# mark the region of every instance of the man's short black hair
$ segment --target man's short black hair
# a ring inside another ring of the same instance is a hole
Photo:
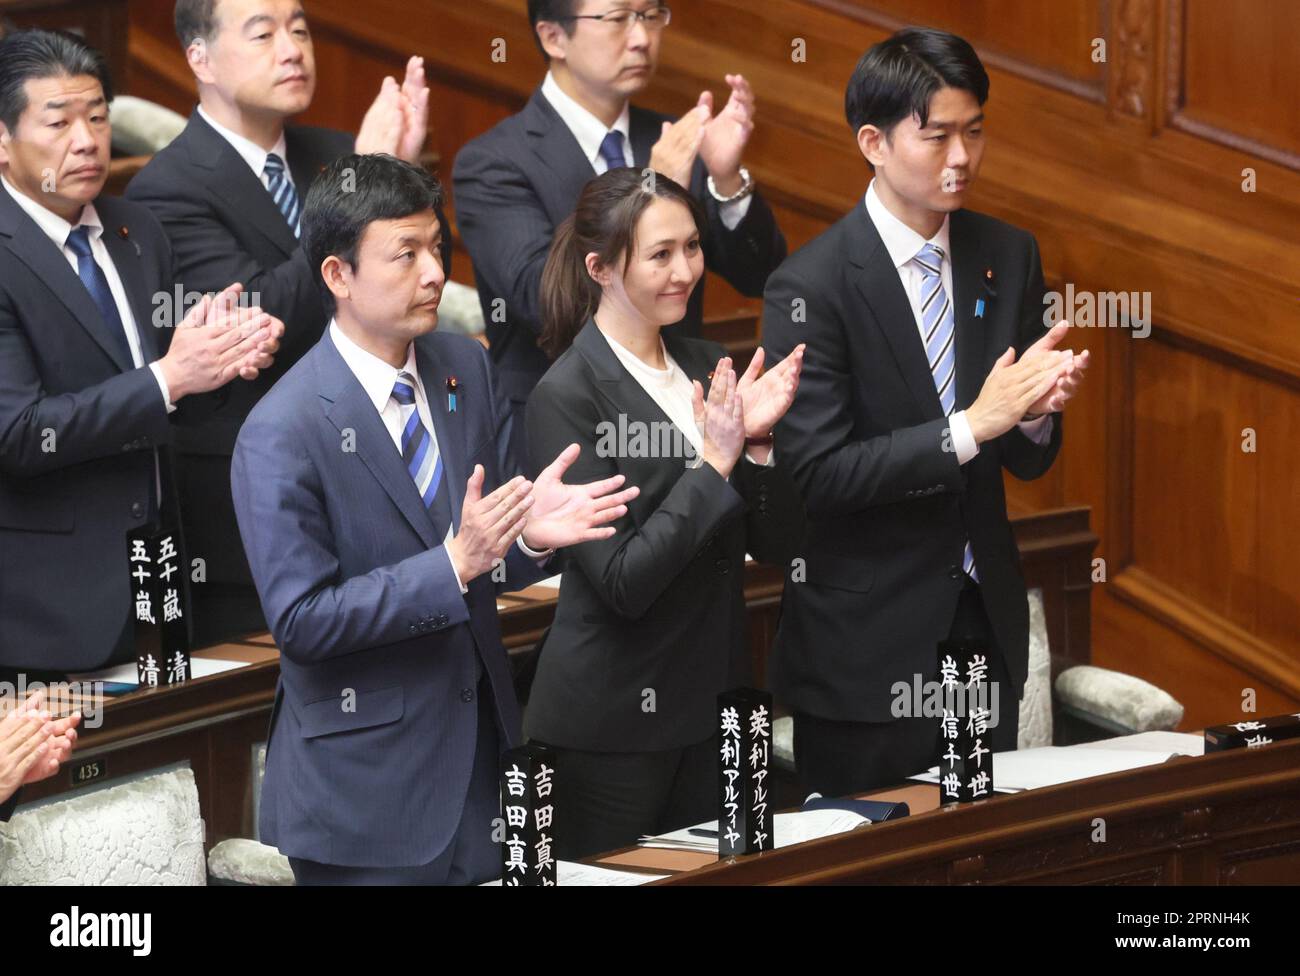
[[[528,12],[530,24],[533,31],[533,38],[547,63],[551,59],[545,50],[537,33],[537,24],[542,21],[558,22],[570,37],[575,29],[574,21],[570,20],[577,8],[579,0],[528,0]]]
[[[333,315],[337,309],[335,298],[326,285],[320,270],[326,257],[335,256],[358,270],[358,246],[368,225],[374,221],[398,219],[433,210],[443,202],[440,183],[426,170],[386,154],[350,154],[338,158],[316,177],[307,193],[301,220],[301,237],[306,255],[316,275],[317,283],[327,314]]]
[[[969,43],[959,36],[938,29],[909,27],[874,45],[859,60],[848,83],[845,96],[845,109],[848,122],[855,134],[865,125],[874,125],[888,134],[898,122],[915,115],[922,127],[927,124],[930,99],[940,88],[949,87],[970,91],[982,106],[988,97],[989,80],[981,61]]]
[[[113,94],[107,64],[102,54],[74,35],[65,32],[40,29],[26,29],[7,34],[0,41],[0,120],[12,134],[28,104],[25,85],[28,80],[89,75],[100,82],[106,101],[111,101]]]
[[[174,9],[174,27],[183,49],[187,49],[194,40],[200,38],[209,42],[217,29],[216,6],[217,0],[177,0]]]

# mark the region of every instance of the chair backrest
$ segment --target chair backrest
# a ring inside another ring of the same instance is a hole
[[[1051,659],[1042,591],[1036,587],[1028,592],[1029,628],[1028,674],[1019,707],[1018,748],[1022,749],[1053,745],[1052,683],[1051,678]]]
[[[106,784],[96,790],[20,806],[8,824],[0,824],[0,885],[137,885],[160,886],[205,885],[207,876],[204,846],[204,824],[200,813],[198,793],[192,770],[187,765]]]

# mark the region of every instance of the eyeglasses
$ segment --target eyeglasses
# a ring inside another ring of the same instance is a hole
[[[639,21],[644,23],[647,30],[657,31],[667,27],[671,20],[671,10],[666,6],[661,5],[645,11],[621,8],[599,15],[572,15],[556,18],[561,20],[591,19],[605,23],[629,32],[633,25]]]

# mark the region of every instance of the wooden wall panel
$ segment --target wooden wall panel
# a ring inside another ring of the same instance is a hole
[[[669,113],[685,111],[704,87],[723,94],[723,72],[742,71],[756,87],[760,115],[747,159],[795,247],[804,243],[859,200],[869,177],[843,117],[843,86],[861,52],[905,21],[947,26],[968,36],[985,59],[992,81],[986,159],[970,205],[1034,232],[1051,288],[1150,293],[1152,332],[1146,339],[1120,328],[1079,329],[1071,344],[1095,357],[1087,388],[1067,413],[1065,449],[1050,475],[1031,484],[1008,481],[1009,505],[1019,513],[1078,503],[1091,506],[1102,561],[1093,595],[1096,662],[1146,677],[1186,703],[1186,728],[1239,718],[1241,688],[1254,688],[1262,715],[1300,704],[1300,577],[1291,569],[1300,534],[1293,508],[1300,467],[1294,447],[1300,412],[1300,248],[1300,179],[1294,46],[1300,9],[1285,0],[1021,0],[975,3],[952,0],[675,0],[657,79],[638,102]],[[463,142],[522,104],[543,75],[520,0],[308,0],[323,81],[308,120],[354,130],[382,73],[395,73],[410,52],[429,60],[434,135],[445,173]],[[156,15],[133,19],[131,79],[165,102],[169,85],[187,103],[187,74],[169,29]],[[755,304],[711,284],[707,310],[733,335],[753,334]],[[1259,451],[1241,454],[1240,430],[1255,427]],[[1106,62],[1091,61],[1093,38],[1106,39]],[[791,59],[794,39],[805,44],[806,60]],[[505,44],[505,61],[491,57],[496,42]]]
[[[1300,59],[1296,54],[1300,38],[1300,6],[1290,0],[1172,0],[1172,50],[1182,56],[1175,66],[1176,83],[1170,91],[1177,124],[1216,140],[1268,152],[1295,166],[1300,157]]]

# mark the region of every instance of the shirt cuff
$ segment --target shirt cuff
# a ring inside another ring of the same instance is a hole
[[[959,465],[964,465],[975,457],[979,452],[979,446],[975,439],[964,410],[960,411],[949,416],[949,430],[957,460]]]
[[[454,561],[451,557],[449,551],[447,554],[449,564],[452,570],[455,581],[462,595],[468,594],[468,588],[462,582],[457,568]]]
[[[170,391],[159,362],[156,361],[148,365],[155,377],[163,397],[167,413],[169,414],[173,412],[177,409],[170,396]]]
[[[526,545],[521,534],[517,539],[517,545],[521,552],[529,558],[538,563],[539,565],[549,559],[554,554],[554,549],[548,549],[540,551],[534,550]]]
[[[1019,422],[1018,427],[1024,435],[1038,446],[1043,446],[1049,443],[1052,435],[1052,414],[1047,414],[1033,420]]]
[[[775,450],[773,446],[769,451],[766,462],[758,462],[751,456],[750,452],[747,448],[744,453],[745,459],[751,463],[763,467],[774,467],[775,463]]]
[[[734,202],[719,204],[719,216],[725,228],[730,231],[735,229],[743,220],[747,214],[752,200],[752,194]]]

